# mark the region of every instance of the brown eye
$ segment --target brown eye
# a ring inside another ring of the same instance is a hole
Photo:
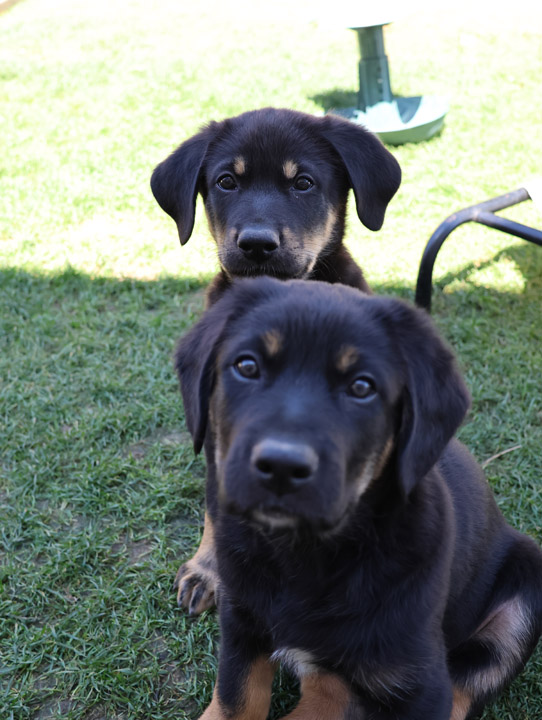
[[[244,356],[236,360],[233,366],[236,373],[245,379],[257,379],[260,375],[260,371],[257,362],[252,357]]]
[[[305,176],[300,176],[296,178],[296,179],[293,185],[293,189],[300,191],[307,191],[314,185],[313,181],[309,177]]]
[[[349,394],[357,399],[367,399],[375,394],[375,388],[373,380],[366,376],[362,376],[355,379],[351,384],[349,388]]]
[[[232,191],[238,188],[235,180],[232,175],[228,174],[223,174],[217,181],[217,186],[223,190],[228,191]]]

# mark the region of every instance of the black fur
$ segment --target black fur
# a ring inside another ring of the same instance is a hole
[[[203,198],[210,229],[217,244],[221,270],[210,290],[211,301],[220,294],[235,276],[266,274],[281,278],[303,277],[351,285],[368,290],[360,270],[342,244],[348,191],[353,188],[359,219],[371,230],[380,230],[388,203],[399,187],[401,176],[399,165],[376,137],[361,127],[335,116],[317,117],[291,110],[267,108],[210,124],[184,143],[155,169],[150,183],[158,204],[176,221],[181,243],[186,243],[192,234],[198,191]],[[235,186],[224,190],[217,183],[226,174]],[[312,184],[306,190],[295,187],[299,178],[308,178]],[[285,162],[295,166],[295,175],[289,178],[284,173]]]
[[[236,282],[179,344],[176,359],[189,427],[197,450],[206,436],[215,448],[210,479],[220,582],[220,617],[222,636],[218,686],[212,717],[237,717],[235,708],[244,707],[245,679],[256,658],[288,657],[302,650],[304,662],[292,664],[299,673],[329,673],[343,679],[352,696],[347,710],[336,720],[450,720],[473,716],[519,672],[536,645],[542,629],[542,554],[534,542],[506,524],[477,463],[453,436],[468,409],[469,396],[451,353],[425,314],[397,300],[370,297],[344,286],[262,278]],[[468,697],[467,711],[461,713],[461,697]]]

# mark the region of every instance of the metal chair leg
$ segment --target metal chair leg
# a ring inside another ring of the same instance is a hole
[[[494,214],[495,212],[520,203],[531,198],[526,188],[520,188],[509,193],[466,208],[450,216],[440,224],[429,240],[424,250],[420,264],[417,281],[415,300],[416,304],[430,312],[431,308],[432,280],[433,270],[437,255],[447,237],[459,226],[468,222],[475,222],[491,227],[536,244],[542,247],[542,231],[501,217]]]

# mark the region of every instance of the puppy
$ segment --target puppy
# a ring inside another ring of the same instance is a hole
[[[353,188],[359,218],[368,229],[377,230],[382,226],[387,205],[399,187],[401,172],[397,162],[376,137],[361,127],[336,116],[317,117],[291,110],[268,108],[249,112],[220,122],[213,122],[183,144],[154,170],[150,186],[158,203],[176,222],[181,243],[185,244],[192,234],[197,194],[203,198],[210,230],[217,244],[220,270],[209,291],[210,302],[217,298],[236,276],[270,275],[279,278],[312,278],[334,283],[339,282],[367,290],[361,271],[342,243],[348,194]]]
[[[523,668],[542,632],[542,553],[535,543],[505,523],[478,464],[453,436],[469,407],[469,395],[450,352],[425,314],[397,300],[371,297],[343,285],[263,279],[238,281],[179,344],[176,360],[188,425],[198,452],[205,437],[213,436],[215,450],[213,498],[218,561],[221,644],[218,677],[213,699],[201,720],[266,720],[277,662],[284,662],[300,679],[302,698],[288,720],[463,720],[474,716]]]
[[[342,243],[348,194],[353,189],[359,218],[370,230],[378,230],[382,225],[386,208],[400,184],[401,172],[397,162],[376,137],[361,127],[335,116],[317,117],[285,109],[265,108],[209,125],[186,141],[154,171],[151,181],[152,190],[159,204],[177,223],[181,244],[185,244],[192,233],[197,195],[202,195],[211,232],[217,244],[221,270],[208,289],[207,304],[215,302],[237,276],[271,275],[280,278],[311,278],[333,283],[339,282],[369,291],[361,270]],[[207,509],[202,542],[196,555],[179,569],[175,582],[178,602],[195,615],[213,605],[217,579],[212,524],[213,514]],[[208,473],[212,474],[214,449],[207,446]]]

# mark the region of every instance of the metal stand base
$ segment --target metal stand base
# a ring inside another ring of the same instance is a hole
[[[443,100],[434,96],[402,98],[394,96],[391,89],[388,59],[385,52],[383,30],[382,24],[374,26],[352,27],[357,33],[360,52],[358,104],[355,108],[338,109],[333,112],[362,125],[379,136],[383,142],[399,145],[408,142],[419,142],[428,139],[440,131],[449,105]]]

